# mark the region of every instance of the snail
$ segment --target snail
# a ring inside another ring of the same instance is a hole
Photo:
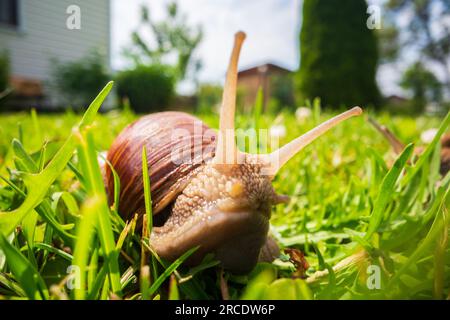
[[[194,116],[181,112],[163,112],[145,115],[127,127],[116,137],[107,154],[107,159],[119,176],[121,184],[119,212],[127,220],[136,214],[143,215],[145,211],[141,156],[143,147],[147,148],[153,213],[153,226],[149,243],[160,257],[172,261],[193,247],[199,247],[188,261],[192,264],[199,263],[206,254],[213,253],[225,269],[235,273],[245,273],[251,270],[261,257],[261,252],[272,252],[274,246],[273,241],[267,241],[271,206],[288,201],[288,197],[276,194],[271,182],[281,167],[304,147],[339,123],[362,112],[358,106],[325,122],[270,154],[250,154],[239,151],[236,145],[234,123],[237,83],[237,70],[239,55],[246,34],[238,31],[235,35],[233,48],[227,72],[220,112],[220,125],[217,133]],[[114,181],[111,169],[105,166],[105,181],[109,199],[113,198]],[[186,154],[190,157],[190,161],[184,161]],[[267,242],[271,248],[262,249]]]
[[[374,128],[384,136],[391,146],[395,153],[395,154],[399,155],[404,149],[406,147],[404,143],[399,140],[392,131],[385,126],[380,124],[373,118],[369,117],[368,119]],[[440,174],[444,177],[450,169],[450,133],[448,133],[443,135],[440,141],[441,145],[440,162]],[[414,154],[419,155],[424,151],[422,147],[416,147],[414,150]]]

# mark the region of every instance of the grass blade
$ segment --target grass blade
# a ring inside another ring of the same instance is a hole
[[[442,233],[443,229],[448,227],[446,216],[446,211],[450,201],[450,189],[449,189],[441,203],[440,209],[437,214],[433,223],[427,235],[416,249],[398,271],[392,278],[389,284],[391,286],[412,266],[413,266],[418,259],[425,254],[427,249],[431,248]]]
[[[441,136],[443,135],[450,125],[450,111],[449,111],[439,127],[438,131],[430,144],[428,144],[424,152],[420,156],[418,160],[404,180],[404,185],[408,184],[411,180],[419,171],[428,159],[438,143],[439,143]]]
[[[147,150],[145,146],[144,146],[142,150],[142,165],[143,183],[144,191],[145,207],[147,219],[147,229],[148,235],[150,235],[152,231],[153,223],[152,204],[150,188],[150,182],[148,166],[147,155]]]
[[[16,280],[21,286],[21,287],[30,299],[48,299],[48,289],[47,289],[44,281],[38,272],[25,256],[22,255],[19,250],[9,243],[5,237],[0,232],[0,249],[5,256],[9,267]]]
[[[192,248],[186,252],[179,258],[174,261],[155,281],[152,285],[149,290],[149,296],[153,295],[160,286],[184,261],[198,249],[198,247],[193,247],[195,248]]]
[[[77,228],[77,239],[74,251],[73,260],[72,264],[78,268],[79,272],[79,286],[74,291],[74,298],[78,300],[84,300],[87,292],[86,284],[87,276],[86,277],[90,248],[94,235],[95,230],[94,225],[96,218],[97,211],[101,209],[102,204],[100,198],[91,198],[86,201],[82,208],[82,218]]]
[[[380,187],[378,195],[373,208],[369,223],[368,229],[365,236],[365,239],[369,239],[378,228],[382,221],[383,216],[385,208],[388,203],[392,198],[394,191],[395,184],[413,151],[413,144],[409,144],[402,153],[397,159],[392,167],[388,172],[384,178]]]
[[[111,288],[115,294],[120,294],[121,289],[120,280],[120,275],[118,263],[118,252],[115,247],[115,242],[113,233],[109,208],[107,204],[107,200],[103,180],[97,158],[97,154],[95,150],[92,134],[86,133],[81,139],[78,153],[87,191],[91,197],[100,199],[99,207],[95,217],[95,220],[104,256],[108,264],[110,283]]]
[[[0,229],[4,236],[13,232],[18,223],[42,201],[47,191],[63,170],[72,156],[76,146],[75,134],[72,133],[54,157],[43,171],[38,174],[27,174],[23,177],[25,185],[27,189],[27,196],[23,203],[15,210],[6,212],[0,211]],[[79,131],[93,122],[94,118],[107,95],[110,91],[112,87],[112,82],[109,82],[96,98],[91,104],[85,114],[75,131]]]

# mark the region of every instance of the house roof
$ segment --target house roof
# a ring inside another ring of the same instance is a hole
[[[243,69],[238,72],[238,75],[241,76],[252,75],[256,73],[258,74],[261,73],[271,73],[275,72],[282,73],[291,73],[292,71],[290,70],[273,63],[262,63],[264,64],[260,64],[247,68]]]

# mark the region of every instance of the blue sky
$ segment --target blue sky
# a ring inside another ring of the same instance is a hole
[[[242,50],[240,68],[243,68],[264,62],[274,62],[293,70],[299,67],[298,39],[301,22],[300,11],[302,0],[183,0],[178,2],[181,10],[187,14],[189,23],[194,25],[202,24],[204,32],[204,39],[195,54],[203,61],[203,67],[199,75],[200,81],[222,83],[223,81],[231,49],[234,31],[241,30],[247,32],[247,39]],[[127,66],[129,62],[122,56],[122,49],[130,44],[130,34],[138,26],[140,4],[145,3],[150,5],[152,18],[157,21],[165,17],[165,7],[170,0],[160,0],[156,1],[146,0],[112,0],[112,64],[114,69],[119,69]],[[391,67],[381,67],[378,77],[378,81],[385,95],[399,92],[396,84],[399,72]],[[188,81],[180,86],[180,92],[189,92],[193,87]],[[371,0],[370,3],[377,3],[383,0]]]

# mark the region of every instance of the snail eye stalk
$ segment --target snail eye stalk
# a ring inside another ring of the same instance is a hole
[[[233,164],[238,163],[238,158],[239,154],[235,141],[235,128],[234,123],[236,104],[237,81],[238,75],[238,64],[241,48],[246,36],[244,32],[237,32],[235,35],[234,45],[228,68],[223,94],[222,104],[220,110],[220,123],[216,153],[214,160],[214,163],[219,164]]]

